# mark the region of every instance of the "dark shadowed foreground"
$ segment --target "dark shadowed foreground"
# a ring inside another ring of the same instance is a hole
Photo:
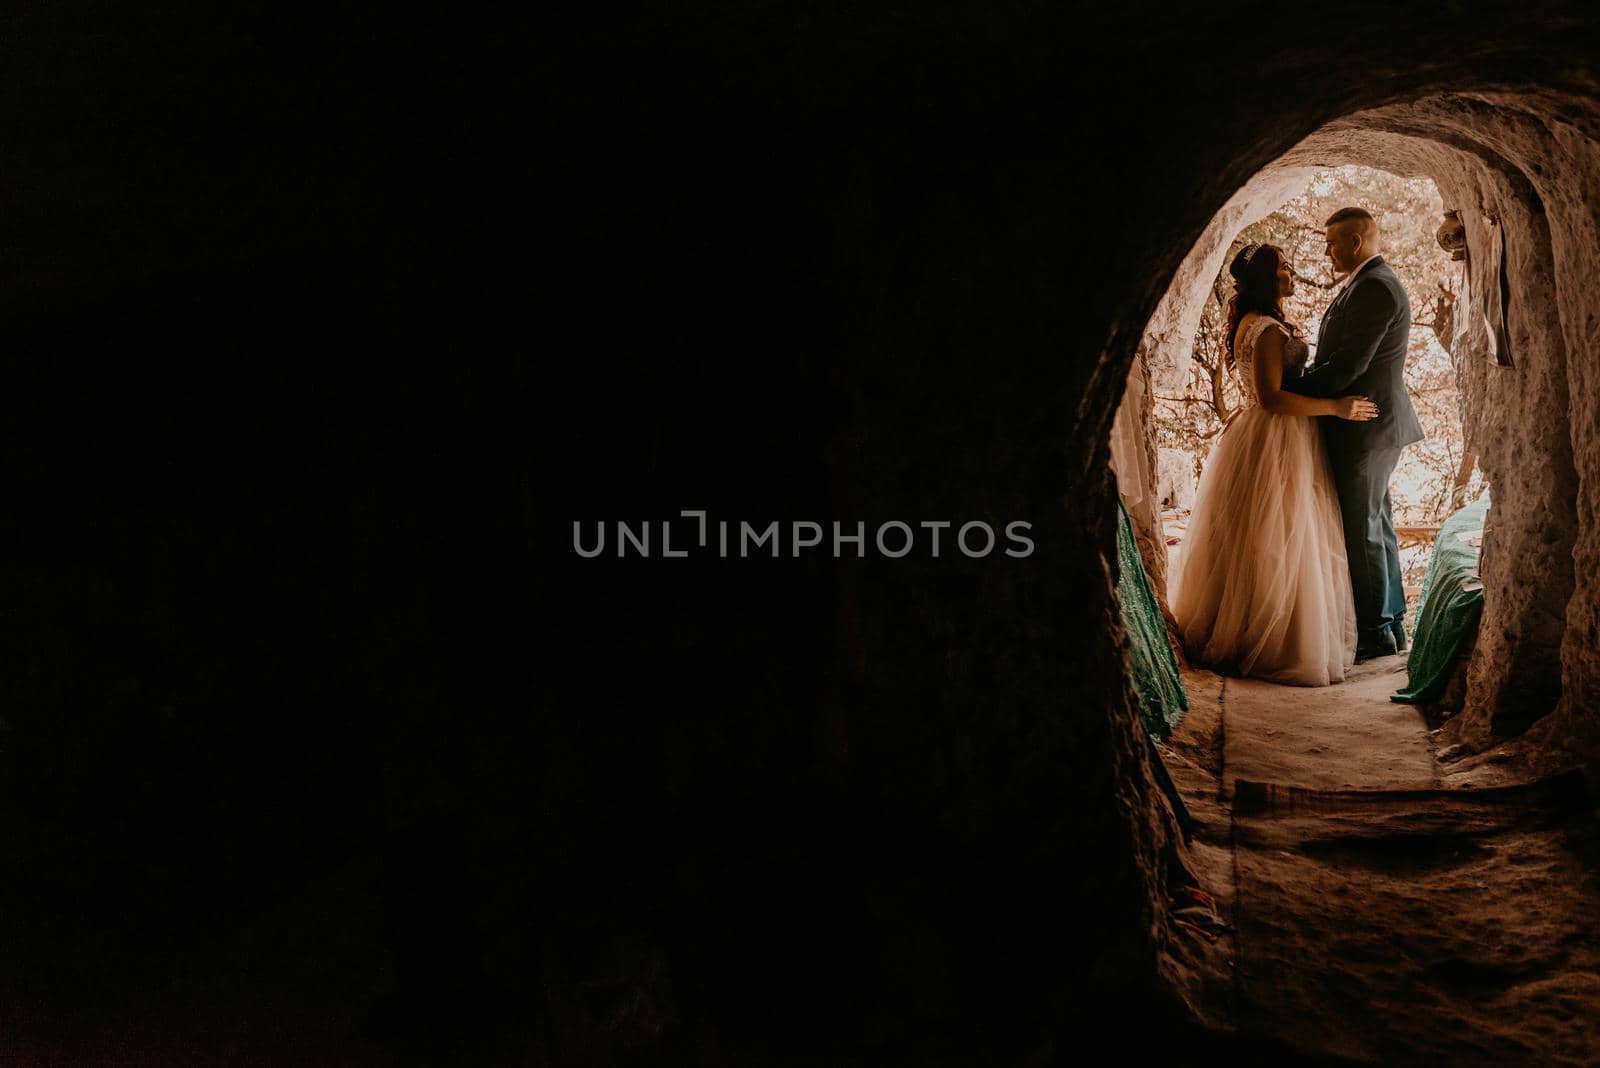
[[[1269,27],[1221,7],[1132,3],[1095,13],[904,6],[861,15],[801,5],[709,6],[578,27],[410,26],[328,10],[304,25],[249,11],[196,23],[69,3],[18,15],[22,60],[8,74],[7,352],[7,690],[0,753],[0,984],[10,1056],[124,1063],[1044,1063],[1111,1036],[1125,1048],[1262,1050],[1186,991],[1168,891],[1210,868],[1179,842],[1134,718],[1110,591],[1114,515],[1105,440],[1138,338],[1212,217],[1256,173],[1332,121],[1324,156],[1385,166],[1389,135],[1444,147],[1394,153],[1472,204],[1503,227],[1518,366],[1474,393],[1486,473],[1515,492],[1502,529],[1538,581],[1487,601],[1500,626],[1459,744],[1484,753],[1521,722],[1530,769],[1587,763],[1600,667],[1597,327],[1595,17],[1578,4],[1499,4],[1457,21],[1375,5],[1277,10]],[[689,509],[735,523],[1031,522],[1031,556],[690,557],[578,557],[572,523],[661,522]],[[1439,988],[1497,982],[1520,966],[1505,955],[1435,975]],[[1495,666],[1543,649],[1541,684]],[[548,41],[566,61],[552,71],[533,56]]]

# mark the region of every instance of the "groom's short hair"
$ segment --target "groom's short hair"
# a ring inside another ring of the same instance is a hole
[[[1324,223],[1325,227],[1349,221],[1356,221],[1362,223],[1364,228],[1368,223],[1376,228],[1376,221],[1372,215],[1364,209],[1357,207],[1347,207],[1338,210],[1328,217]]]

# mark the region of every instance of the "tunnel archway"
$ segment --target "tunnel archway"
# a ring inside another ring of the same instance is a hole
[[[1592,725],[1582,713],[1595,689],[1593,580],[1582,577],[1598,553],[1595,517],[1599,469],[1582,483],[1573,456],[1594,454],[1596,301],[1582,282],[1596,271],[1594,218],[1586,191],[1594,180],[1581,145],[1595,146],[1569,111],[1558,117],[1548,97],[1532,92],[1433,95],[1356,112],[1324,125],[1254,174],[1216,212],[1173,276],[1146,329],[1143,357],[1156,374],[1182,362],[1229,241],[1240,226],[1282,202],[1315,168],[1355,164],[1432,179],[1466,226],[1469,253],[1462,305],[1455,310],[1453,357],[1464,402],[1464,432],[1495,492],[1485,535],[1482,568],[1486,590],[1484,620],[1468,668],[1465,716],[1451,723],[1451,734],[1470,749],[1483,749],[1560,709],[1529,742],[1544,767],[1574,759]]]
[[[1593,207],[1600,184],[1600,152],[1594,99],[1536,84],[1414,92],[1397,99],[1374,101],[1321,124],[1278,151],[1255,153],[1260,162],[1221,201],[1169,274],[1142,335],[1130,330],[1109,350],[1155,368],[1185,360],[1205,300],[1235,232],[1278,205],[1316,168],[1354,164],[1432,180],[1465,225],[1469,254],[1451,349],[1463,403],[1463,430],[1494,493],[1480,567],[1486,592],[1483,622],[1466,667],[1466,709],[1440,733],[1467,770],[1482,756],[1512,762],[1527,781],[1571,767],[1595,768],[1600,647],[1596,627],[1600,590],[1600,303],[1593,282],[1600,270],[1600,246]]]

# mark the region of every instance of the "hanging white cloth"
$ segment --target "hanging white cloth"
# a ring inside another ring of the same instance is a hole
[[[1145,449],[1138,411],[1145,389],[1145,369],[1142,355],[1136,355],[1114,420],[1110,442],[1110,466],[1117,479],[1118,490],[1125,506],[1131,509],[1153,491],[1147,484],[1142,459]]]

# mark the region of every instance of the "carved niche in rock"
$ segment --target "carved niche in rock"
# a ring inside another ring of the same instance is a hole
[[[1444,218],[1435,235],[1436,240],[1440,247],[1451,254],[1451,259],[1459,261],[1467,259],[1467,246],[1466,229],[1457,211],[1451,210],[1444,213]]]

